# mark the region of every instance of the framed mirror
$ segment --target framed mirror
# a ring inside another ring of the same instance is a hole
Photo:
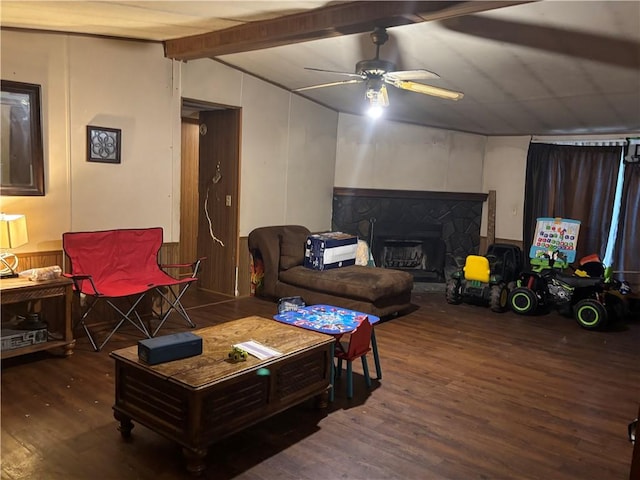
[[[1,80],[1,111],[0,128],[1,132],[0,179],[0,194],[4,196],[44,196],[44,170],[43,147],[40,104],[41,100],[41,85]]]

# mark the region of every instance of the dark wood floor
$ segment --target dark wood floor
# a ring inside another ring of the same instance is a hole
[[[496,314],[483,307],[468,305],[449,306],[441,293],[414,293],[415,312],[376,325],[384,377],[366,391],[359,363],[355,363],[355,399],[346,400],[344,384],[337,384],[336,399],[326,412],[315,410],[312,402],[302,404],[224,440],[210,449],[204,479],[472,479],[627,480],[633,448],[627,438],[627,425],[637,415],[640,398],[640,320],[631,318],[602,333],[583,330],[571,319],[554,314],[524,318],[511,313]],[[115,337],[100,354],[92,351],[86,338],[80,335],[74,355],[65,359],[44,352],[3,361],[1,384],[1,470],[3,479],[125,479],[154,480],[187,478],[180,447],[138,424],[130,441],[121,439],[111,408],[114,396],[113,363],[109,351],[134,344],[138,338],[133,334]],[[191,317],[199,327],[254,314],[272,316],[276,305],[254,298],[230,299],[193,292],[188,301]],[[185,329],[178,321],[160,331],[164,334]]]

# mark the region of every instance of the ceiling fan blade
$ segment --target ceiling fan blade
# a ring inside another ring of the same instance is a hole
[[[437,87],[404,80],[399,80],[397,81],[389,81],[387,82],[398,88],[414,92],[438,97],[451,100],[458,100],[464,97],[463,93]]]
[[[424,69],[419,69],[415,70],[393,71],[388,73],[384,76],[393,80],[406,80],[429,79],[436,79],[441,77],[438,74]]]
[[[304,67],[306,71],[307,70],[329,73],[347,76],[354,77],[363,78],[362,75],[355,73],[349,72],[335,71],[316,68],[310,67]]]
[[[365,82],[361,77],[357,79],[353,79],[321,84],[293,89],[292,91],[296,92],[310,90],[314,89],[327,87],[340,85],[360,83]]]

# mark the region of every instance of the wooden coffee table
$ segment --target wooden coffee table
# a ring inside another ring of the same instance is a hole
[[[116,384],[114,416],[121,423],[119,428],[123,437],[130,437],[134,420],[182,445],[189,472],[198,475],[204,472],[207,448],[216,441],[312,397],[316,396],[320,406],[327,406],[334,340],[331,336],[279,323],[274,320],[253,316],[198,330],[192,332],[203,338],[203,354],[194,357],[150,366],[138,360],[137,345],[111,352],[116,368]],[[227,357],[232,344],[253,340],[279,351],[283,354],[263,361],[251,356],[245,362],[231,363]]]

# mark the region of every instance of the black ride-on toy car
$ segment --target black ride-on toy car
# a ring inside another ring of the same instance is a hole
[[[570,275],[563,272],[569,265],[564,255],[559,250],[530,259],[532,266],[531,271],[523,272],[517,281],[517,287],[509,295],[509,306],[516,314],[532,314],[546,307],[554,307],[561,313],[567,315],[572,314],[579,325],[586,329],[595,329],[606,325],[608,314],[605,304],[605,291],[607,287],[604,276],[604,267],[601,263],[598,269],[594,264],[586,268],[581,264],[582,272],[588,272],[586,276]]]
[[[493,244],[489,246],[486,256],[471,255],[467,256],[464,267],[456,260],[459,269],[453,273],[446,287],[446,301],[451,304],[459,304],[463,302],[476,304],[489,305],[493,312],[505,312],[508,308],[508,297],[510,289],[515,287],[515,283],[523,267],[523,255],[519,246],[510,244]]]

